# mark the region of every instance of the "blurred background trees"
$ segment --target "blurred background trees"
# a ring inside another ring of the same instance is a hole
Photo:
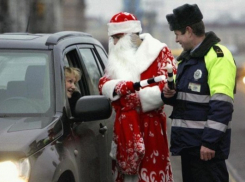
[[[84,0],[20,0],[0,0],[0,31],[3,32],[26,32],[26,31],[34,33],[50,33],[60,31],[65,27],[82,31],[85,31],[86,27],[86,23],[84,13],[85,8],[85,4]]]

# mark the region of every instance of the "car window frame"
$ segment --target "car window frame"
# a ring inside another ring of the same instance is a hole
[[[101,47],[97,45],[95,45],[95,51],[96,55],[99,55],[98,58],[99,56],[99,61],[102,66],[102,72],[104,75],[105,65],[107,64],[108,60],[108,55],[104,48]],[[100,49],[103,53],[105,56],[106,60],[104,59],[100,56],[102,54],[98,53],[101,52],[97,49]]]
[[[84,62],[83,58],[80,52],[80,49],[89,49],[91,52],[94,58],[94,59],[96,66],[97,69],[99,73],[99,77],[101,78],[102,77],[104,72],[103,67],[104,67],[103,62],[99,61],[102,60],[99,55],[100,55],[97,51],[94,45],[88,44],[78,44],[77,47],[78,52],[81,60],[81,64],[84,68],[86,71],[86,76],[89,76],[90,78],[89,72],[88,74],[87,66]],[[89,79],[90,85],[90,90],[91,95],[97,95],[99,94],[98,90],[97,86],[95,89],[97,89],[95,92],[92,85],[91,87],[91,83],[92,84]]]

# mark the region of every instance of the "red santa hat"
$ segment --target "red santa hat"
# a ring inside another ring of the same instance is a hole
[[[115,14],[111,19],[109,24],[108,22],[108,34],[109,36],[121,33],[137,33],[142,31],[141,22],[132,14],[125,12],[121,12],[117,14]]]

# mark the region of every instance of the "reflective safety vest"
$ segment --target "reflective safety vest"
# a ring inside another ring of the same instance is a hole
[[[176,89],[177,93],[174,99],[173,106],[173,111],[170,118],[172,118],[171,141],[171,147],[170,149],[173,155],[179,155],[182,149],[187,148],[205,146],[216,151],[216,157],[224,159],[228,158],[230,147],[231,127],[230,127],[232,118],[234,93],[236,73],[236,67],[232,55],[228,49],[220,44],[217,44],[212,47],[204,57],[198,58],[191,58],[188,60],[183,60],[179,62],[176,80]],[[166,105],[168,101],[163,99]]]

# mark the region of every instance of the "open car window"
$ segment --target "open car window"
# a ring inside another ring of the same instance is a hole
[[[98,62],[98,60],[92,50],[93,49],[85,48],[80,48],[79,50],[82,57],[82,60],[86,68],[88,74],[87,76],[89,84],[90,82],[91,88],[91,93],[99,95],[98,86],[99,80],[101,77],[101,70],[102,70],[101,66]]]

